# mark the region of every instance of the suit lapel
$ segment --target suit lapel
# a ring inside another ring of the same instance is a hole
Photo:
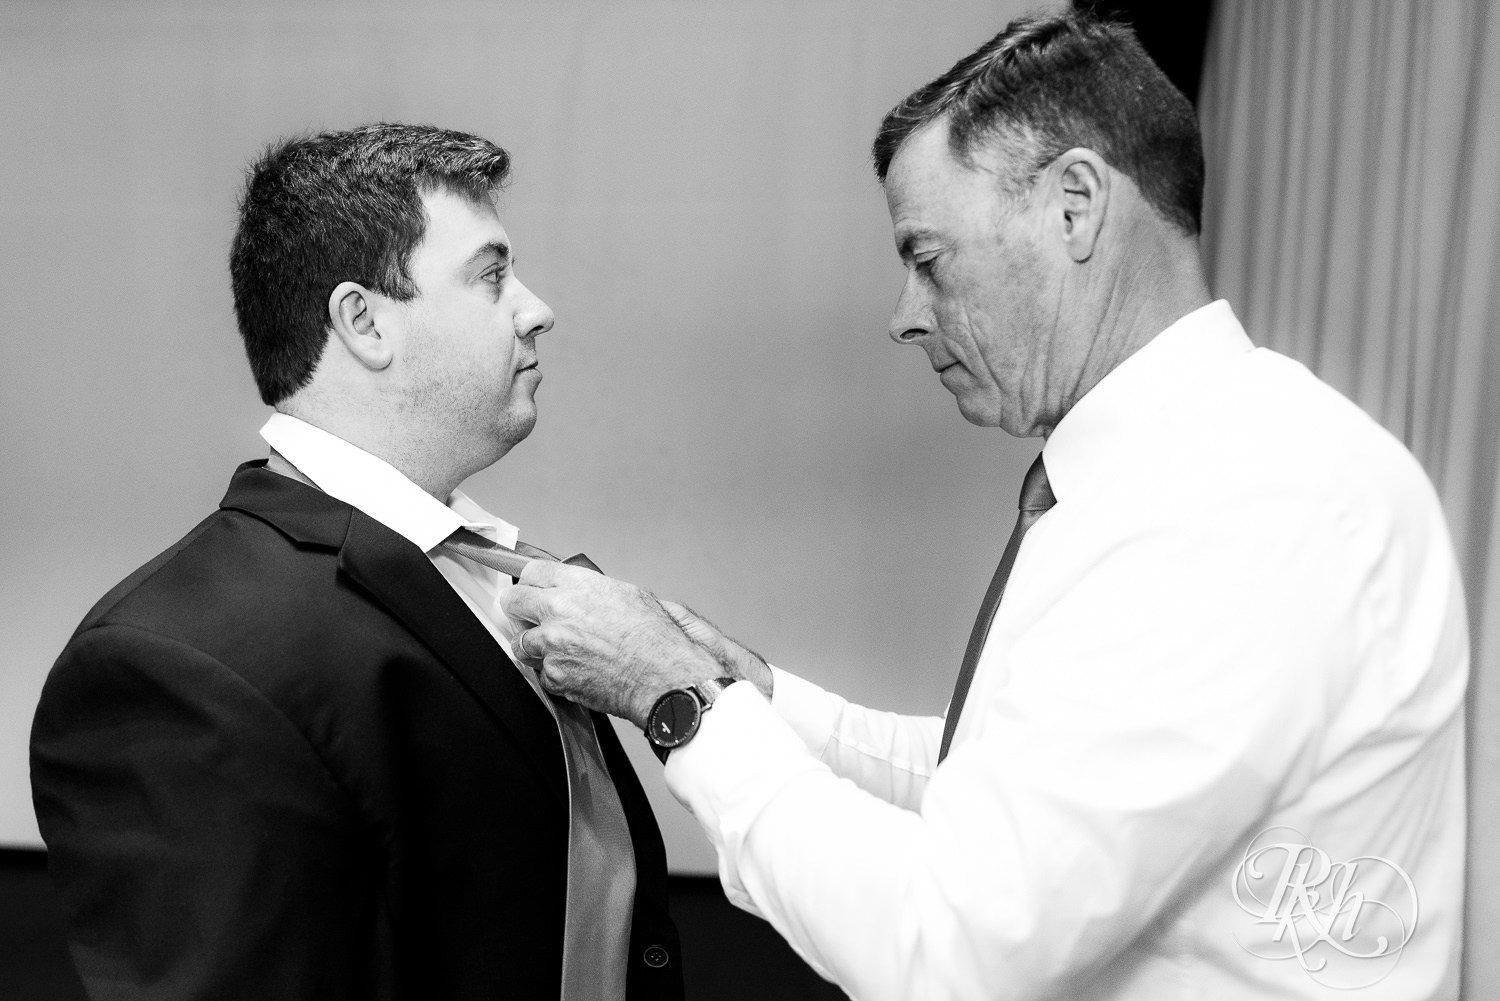
[[[313,488],[262,468],[263,463],[241,465],[221,506],[238,509],[269,522],[300,542],[339,548],[338,568],[415,635],[514,736],[523,752],[545,778],[565,808],[568,804],[567,773],[556,722],[515,666],[443,576],[414,545],[364,513]]]
[[[426,645],[513,734],[524,751],[546,778],[565,806],[568,801],[566,769],[556,723],[528,683],[432,563],[414,545],[359,511],[354,509],[339,557],[339,568],[366,590]]]

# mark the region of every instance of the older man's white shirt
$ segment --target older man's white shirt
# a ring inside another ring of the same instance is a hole
[[[1463,698],[1469,655],[1461,586],[1438,500],[1413,457],[1365,415],[1294,362],[1252,345],[1223,301],[1184,316],[1103,380],[1058,424],[1043,453],[1058,504],[1029,531],[992,627],[947,761],[936,766],[942,720],[873,712],[778,671],[773,707],[746,683],[726,690],[693,741],[670,756],[666,780],[716,844],[724,887],[736,904],[764,915],[808,961],[859,999],[1031,999],[1456,998],[1465,839]],[[1251,846],[1301,838],[1335,862],[1372,855],[1355,870],[1333,937],[1349,952],[1367,950],[1382,922],[1410,941],[1382,960],[1346,957],[1325,944],[1296,956],[1295,937],[1313,927],[1304,913],[1338,896],[1333,881],[1298,899],[1312,881],[1261,855],[1260,904],[1236,881]],[[997,557],[1014,513],[996,512]],[[925,663],[912,667],[951,678],[957,665]],[[1269,907],[1288,921],[1256,923]]]

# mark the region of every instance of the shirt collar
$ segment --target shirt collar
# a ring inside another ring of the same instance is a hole
[[[459,528],[469,528],[502,545],[513,548],[519,536],[518,528],[484,510],[464,493],[455,489],[445,506],[384,460],[326,431],[294,417],[279,412],[273,414],[260,431],[266,442],[322,491],[354,507],[404,537],[426,553]]]
[[[1084,487],[1088,476],[1120,451],[1116,446],[1122,435],[1138,435],[1139,425],[1173,400],[1201,384],[1205,373],[1221,363],[1255,349],[1227,302],[1219,299],[1180,318],[1123,361],[1086,393],[1056,425],[1043,450],[1049,483],[1060,501]]]

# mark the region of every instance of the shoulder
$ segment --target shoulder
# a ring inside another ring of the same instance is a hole
[[[1255,349],[1224,369],[1214,381],[1185,395],[1172,422],[1174,439],[1167,460],[1186,488],[1231,504],[1236,500],[1274,506],[1278,497],[1296,505],[1310,518],[1320,512],[1334,519],[1388,522],[1430,521],[1441,517],[1435,493],[1424,471],[1406,447],[1390,432],[1343,395],[1295,361],[1267,349]]]
[[[104,625],[130,626],[197,646],[196,637],[228,620],[252,624],[315,603],[331,589],[337,561],[337,548],[301,545],[265,521],[238,510],[219,510],[208,516],[181,539],[121,581],[96,603],[74,632],[74,639]]]
[[[33,778],[43,775],[47,762],[88,759],[104,767],[111,753],[124,754],[174,741],[184,755],[240,758],[281,761],[284,768],[305,768],[326,783],[317,729],[308,720],[318,711],[368,703],[353,697],[386,658],[404,652],[422,656],[419,643],[356,590],[339,582],[338,549],[302,543],[248,512],[223,508],[206,517],[184,537],[123,580],[95,605],[68,641],[47,675],[32,724]],[[367,672],[349,670],[350,665],[370,667]]]
[[[1169,510],[1162,519],[1192,536],[1205,561],[1233,552],[1235,570],[1344,622],[1350,616],[1397,626],[1411,618],[1401,609],[1461,607],[1456,559],[1438,496],[1421,465],[1402,442],[1360,408],[1297,362],[1260,348],[1245,355],[1210,386],[1189,396],[1174,414],[1170,439],[1154,447],[1153,464],[1160,471]]]
[[[173,671],[228,671],[284,708],[314,699],[337,702],[350,686],[362,684],[384,661],[404,653],[421,660],[425,655],[418,639],[340,571],[340,536],[330,529],[321,540],[310,541],[305,532],[285,531],[269,518],[236,508],[222,508],[207,517],[185,536],[110,590],[85,617],[52,669],[48,690],[72,690],[55,676],[84,672],[98,681],[102,672],[146,678],[157,676],[170,664]]]
[[[238,512],[219,510],[211,514],[175,543],[138,568],[108,591],[86,614],[75,632],[75,636],[110,619],[129,621],[144,606],[173,603],[185,576],[220,563],[227,565],[237,554],[243,557],[271,542],[271,538],[259,538],[252,524],[232,525],[237,521],[251,524],[255,520]]]
[[[105,622],[78,633],[66,647],[47,678],[33,723],[32,748],[74,748],[104,741],[99,754],[123,754],[140,744],[159,744],[169,735],[198,735],[199,742],[216,743],[244,740],[242,734],[255,733],[258,741],[304,743],[282,711],[237,672],[204,651],[178,639],[129,623]]]
[[[241,511],[219,510],[206,517],[186,535],[118,583],[95,604],[71,636],[48,675],[37,717],[39,725],[50,713],[64,723],[93,706],[108,712],[108,703],[186,698],[205,705],[213,701],[239,703],[258,713],[264,700],[246,682],[242,661],[267,632],[277,590],[286,592],[291,604],[307,604],[307,589],[296,585],[298,564],[325,563],[331,574],[337,553],[302,552],[271,526]]]
[[[1087,540],[1089,551],[1124,552],[1143,545],[1156,557],[1205,575],[1260,580],[1281,595],[1298,595],[1321,606],[1391,590],[1405,594],[1419,577],[1449,574],[1455,564],[1440,505],[1424,471],[1403,444],[1359,408],[1298,363],[1268,350],[1242,351],[1203,371],[1193,383],[1180,385],[1152,412],[1152,419],[1114,437],[1114,445],[1078,497],[1059,491],[1059,508],[1075,512],[1047,528],[1045,518],[1036,531]]]

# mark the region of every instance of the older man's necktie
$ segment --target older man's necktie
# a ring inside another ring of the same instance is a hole
[[[1024,536],[1031,526],[1057,502],[1048,481],[1043,459],[1040,453],[1026,474],[1020,498],[1017,522],[984,598],[971,633],[945,721],[939,755],[940,762],[946,757],[996,611],[1001,600]]]
[[[625,814],[601,752],[592,717],[584,707],[554,696],[548,696],[562,739],[569,776],[570,817],[562,1001],[622,1001],[636,883],[633,847]],[[530,560],[558,561],[556,556],[519,541],[513,552],[477,533],[460,528],[441,544],[444,549],[511,576],[519,573]],[[600,571],[587,557],[580,554],[560,562]],[[601,972],[623,957],[626,961],[610,977]]]

